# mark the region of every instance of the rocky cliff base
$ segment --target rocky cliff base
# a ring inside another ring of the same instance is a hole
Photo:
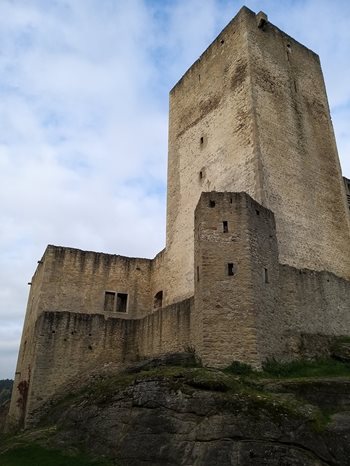
[[[96,377],[78,393],[72,394],[56,403],[42,421],[35,440],[47,446],[72,452],[84,451],[96,458],[104,458],[111,464],[123,466],[159,465],[214,466],[220,465],[258,466],[263,465],[290,466],[349,465],[350,451],[350,380],[349,376],[283,378],[249,373],[242,375],[197,367],[174,366],[174,357],[169,363],[149,361],[133,367],[121,374],[106,374]],[[175,363],[191,365],[190,357],[175,359]]]

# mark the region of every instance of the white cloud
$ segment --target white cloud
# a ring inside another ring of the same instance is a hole
[[[168,91],[215,37],[242,5],[237,1],[219,0],[178,0],[171,2],[152,0],[83,0],[52,2],[44,0],[3,0],[0,4],[0,210],[0,378],[13,375],[19,336],[26,304],[27,286],[36,264],[48,243],[136,256],[152,256],[164,246]],[[349,35],[347,24],[350,13],[348,2],[304,1],[273,2],[256,0],[246,2],[254,11],[265,10],[273,22],[321,54],[341,154],[346,173],[350,176],[349,154],[350,146],[349,114],[350,88],[347,84],[349,73]]]

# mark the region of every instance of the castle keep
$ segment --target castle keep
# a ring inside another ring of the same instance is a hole
[[[153,260],[125,257],[48,245],[32,279],[8,423],[11,428],[30,425],[43,403],[63,389],[73,377],[112,362],[120,365],[148,356],[194,348],[205,365],[220,367],[237,360],[259,367],[268,358],[287,359],[316,356],[333,336],[350,335],[350,217],[349,212],[350,182],[342,177],[319,57],[271,24],[263,13],[256,14],[244,7],[171,90],[170,101],[166,247]]]

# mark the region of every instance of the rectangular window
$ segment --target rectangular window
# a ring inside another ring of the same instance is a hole
[[[127,312],[127,304],[128,294],[124,293],[119,293],[106,291],[105,293],[104,306],[104,311],[107,312]]]
[[[269,283],[268,269],[266,268],[264,268],[264,281],[265,283]]]
[[[127,299],[128,295],[125,293],[117,293],[117,297],[116,310],[118,312],[126,312],[127,310]]]
[[[232,263],[228,263],[227,266],[227,272],[229,276],[233,276],[235,272],[234,268],[234,264]]]
[[[228,233],[228,223],[227,221],[223,221],[223,231],[224,233]]]
[[[104,311],[109,312],[113,312],[114,310],[115,293],[113,292],[105,292],[104,309]]]

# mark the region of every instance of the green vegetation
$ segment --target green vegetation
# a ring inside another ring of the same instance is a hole
[[[294,378],[317,377],[327,377],[350,376],[350,364],[348,363],[332,359],[321,359],[319,360],[298,360],[286,363],[281,363],[274,360],[268,360],[263,366],[263,371],[261,375],[278,378]]]
[[[270,419],[274,422],[284,422],[286,418],[291,425],[299,425],[302,420],[312,426],[315,432],[325,431],[330,419],[328,406],[311,402],[308,398],[311,388],[322,391],[321,378],[350,377],[350,363],[339,360],[324,359],[315,361],[301,360],[285,363],[281,363],[274,360],[266,361],[261,371],[254,370],[250,365],[234,361],[230,366],[223,370],[200,367],[189,367],[187,360],[177,365],[164,365],[160,360],[160,366],[150,364],[133,367],[121,373],[106,374],[96,377],[87,385],[81,388],[78,392],[69,394],[54,405],[46,417],[42,419],[41,428],[35,433],[36,437],[29,437],[24,433],[10,438],[8,444],[0,442],[0,466],[111,466],[108,462],[93,460],[82,453],[76,456],[57,450],[50,450],[47,446],[55,445],[51,440],[55,435],[56,426],[55,422],[65,410],[75,406],[91,404],[102,408],[120,397],[124,390],[126,398],[132,387],[148,379],[161,381],[167,388],[191,396],[198,390],[210,391],[217,409],[226,412],[234,412],[252,418]],[[69,445],[75,451],[80,451],[81,446],[72,440]],[[340,384],[340,389],[345,388]]]
[[[71,466],[110,466],[111,463],[98,461],[94,461],[83,455],[75,456],[69,456],[56,450],[49,450],[35,444],[23,445],[12,448],[3,453],[0,453],[0,462],[1,466]]]
[[[248,375],[253,374],[254,371],[252,367],[248,364],[243,363],[238,361],[233,361],[230,366],[229,366],[225,369],[225,373],[226,372],[238,375]]]
[[[11,398],[12,387],[13,385],[13,380],[7,379],[2,379],[4,380],[0,380],[0,406]]]
[[[330,358],[329,359],[311,360],[297,360],[289,362],[279,362],[273,359],[267,361],[263,364],[262,371],[254,370],[250,365],[235,361],[223,371],[242,376],[247,376],[251,378],[275,378],[279,379],[286,378],[299,378],[322,377],[350,377],[350,363]]]

